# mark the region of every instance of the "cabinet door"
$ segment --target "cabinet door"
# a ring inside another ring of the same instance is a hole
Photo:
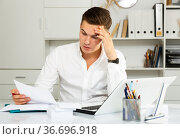
[[[42,28],[43,8],[43,0],[0,0],[0,20],[1,18],[0,25],[0,68],[3,69],[39,69],[42,67],[44,59],[43,34]]]
[[[89,8],[45,8],[45,38],[48,39],[70,39],[75,38],[77,39],[79,35],[80,25],[82,14]]]
[[[40,72],[40,70],[0,70],[0,85],[5,85],[10,84],[8,85],[12,84],[10,85],[14,84],[14,80],[16,80],[25,84],[34,84],[37,79]]]

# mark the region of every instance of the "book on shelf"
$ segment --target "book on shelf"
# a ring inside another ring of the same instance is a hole
[[[128,33],[127,34],[128,30],[128,20],[126,18],[123,22],[122,36],[122,38],[126,38]]]
[[[145,56],[144,54],[145,58],[144,67],[149,67],[154,68],[159,66],[161,64],[159,64],[162,54],[162,46],[156,45],[154,48],[154,50],[149,49],[147,50]]]
[[[157,54],[158,52],[157,56],[154,67],[158,67],[159,62],[160,60],[159,61],[162,51],[162,47],[158,46],[158,49]]]
[[[117,33],[119,25],[119,23],[117,23],[114,28],[111,34],[112,39],[113,37],[117,37],[114,35]]]
[[[125,20],[120,20],[119,25],[117,36],[117,38],[121,38],[123,26],[123,21]]]
[[[172,0],[166,0],[166,5],[169,6],[167,5],[172,5]]]
[[[166,0],[166,5],[168,6],[172,6],[170,5],[175,6],[179,6],[180,5],[180,1],[178,0]]]

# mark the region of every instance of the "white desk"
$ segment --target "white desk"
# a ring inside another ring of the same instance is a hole
[[[122,124],[127,123],[125,124],[131,123],[129,124],[135,123],[139,124],[140,123],[144,123],[143,121],[141,122],[127,122],[122,120],[122,113],[115,113],[98,116],[94,116],[90,115],[75,113],[74,114],[73,118],[67,120],[59,119],[52,119],[47,116],[46,112],[42,112],[26,113],[14,113],[4,112],[0,112],[0,124],[62,124],[60,123],[69,124]],[[169,116],[168,123],[173,124],[180,124],[180,104],[169,104]],[[6,102],[7,104],[7,101],[0,101],[0,107],[1,109]]]

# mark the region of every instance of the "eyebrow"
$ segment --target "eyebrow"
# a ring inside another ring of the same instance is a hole
[[[93,34],[95,35],[89,35],[92,37],[97,37],[98,34]],[[84,29],[81,29],[83,32],[87,34]]]

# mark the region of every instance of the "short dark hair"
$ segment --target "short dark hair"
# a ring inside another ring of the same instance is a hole
[[[111,15],[110,17],[110,12],[106,9],[99,7],[93,7],[89,9],[82,15],[82,18],[81,25],[83,21],[87,21],[89,24],[98,25],[103,25],[105,29],[109,30],[111,26],[112,22]]]

